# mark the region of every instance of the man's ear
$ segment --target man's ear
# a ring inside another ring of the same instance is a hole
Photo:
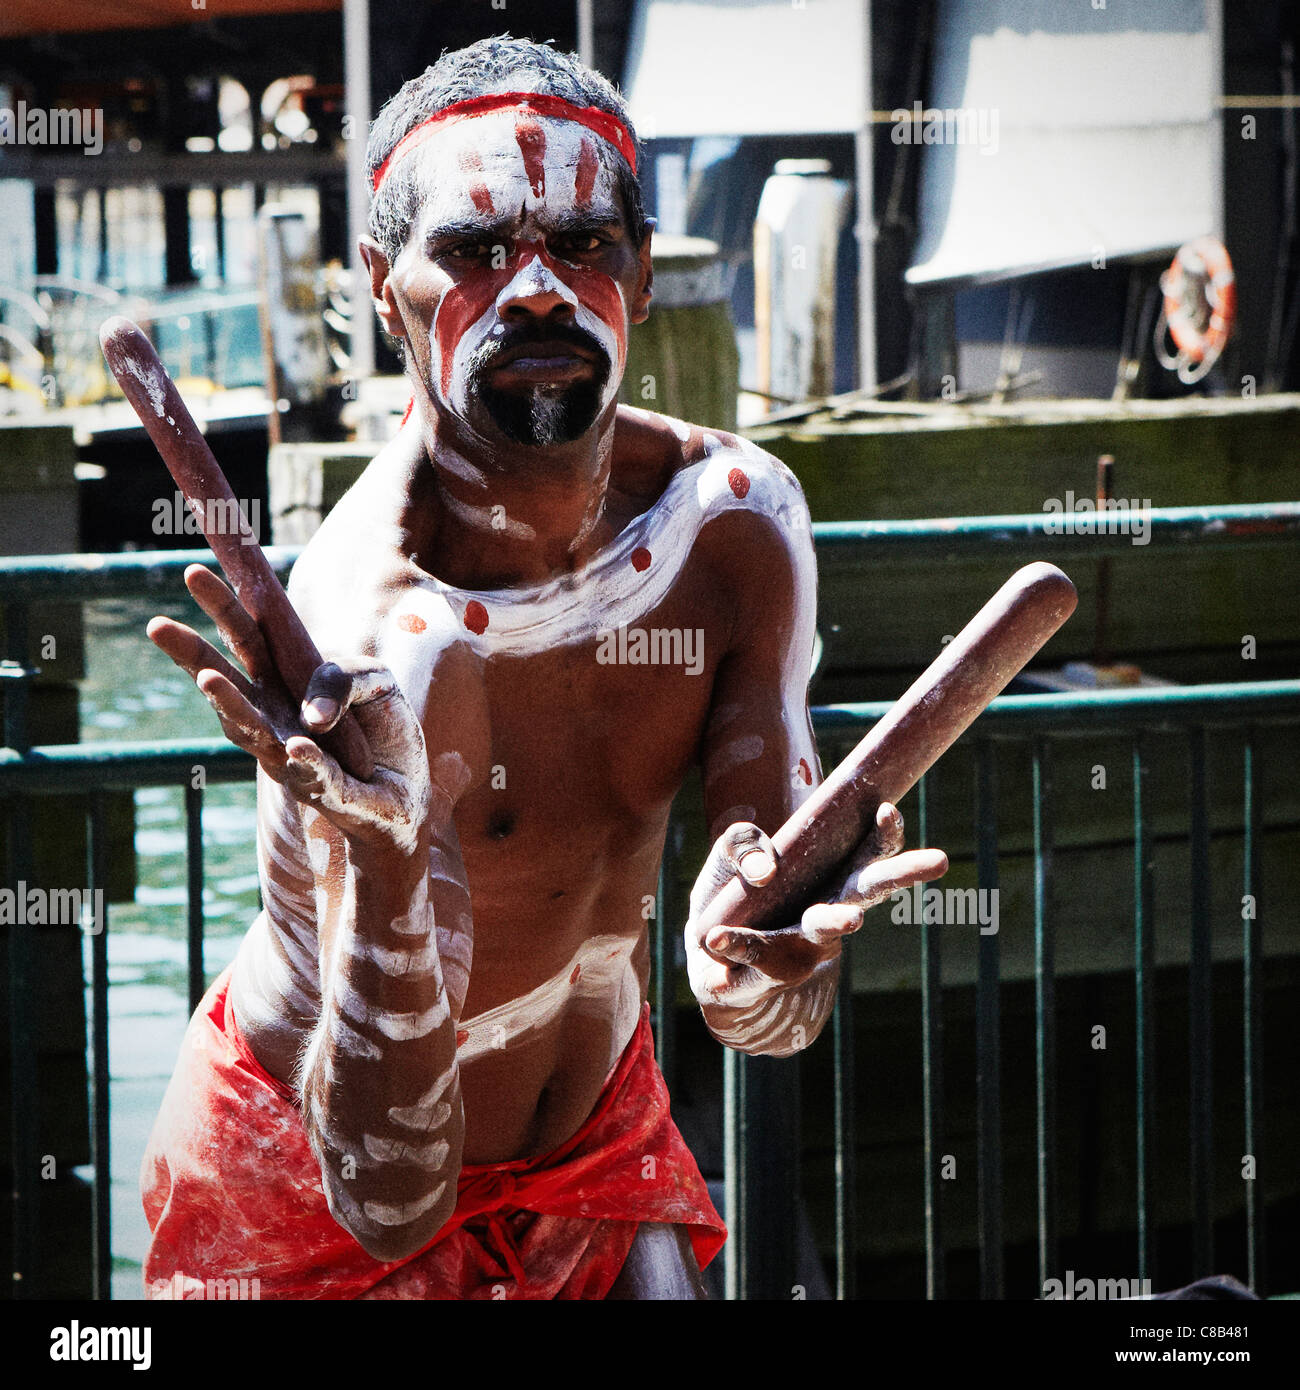
[[[648,318],[652,292],[653,273],[651,255],[652,232],[654,219],[647,219],[648,226],[638,254],[638,276],[637,289],[632,298],[629,309],[629,320],[631,324],[640,324]]]
[[[390,266],[386,255],[376,242],[368,236],[362,236],[359,241],[359,250],[369,270],[374,308],[384,330],[391,337],[403,342],[406,336],[405,327],[396,303],[389,280]]]

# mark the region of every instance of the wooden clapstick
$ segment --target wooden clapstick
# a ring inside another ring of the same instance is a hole
[[[246,611],[257,621],[280,676],[296,704],[303,700],[310,677],[323,660],[238,506],[228,482],[147,336],[138,326],[121,316],[107,320],[100,329],[101,347],[109,367],[199,521],[205,537]],[[374,768],[367,741],[350,710],[329,733],[317,739],[353,776],[368,780]]]
[[[739,875],[728,881],[704,910],[701,925],[705,932],[723,924],[772,929],[795,923],[818,889],[874,827],[877,809],[882,802],[897,803],[1065,622],[1077,605],[1077,592],[1068,577],[1056,566],[1039,562],[1020,569],[995,594],[857,746],[772,837],[778,860],[775,876],[760,888],[747,884]]]

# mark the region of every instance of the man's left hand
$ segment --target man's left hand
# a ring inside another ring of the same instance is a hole
[[[769,882],[776,870],[776,856],[771,841],[756,824],[742,822],[731,825],[716,841],[692,891],[686,937],[688,975],[695,997],[701,1005],[748,1009],[769,997],[806,983],[819,966],[839,955],[842,940],[860,928],[866,912],[898,891],[942,876],[949,868],[946,854],[931,848],[903,852],[903,819],[895,806],[886,802],[879,807],[873,832],[863,842],[834,898],[808,907],[797,924],[766,931],[724,924],[703,933],[698,925],[706,905],[736,873],[756,887]]]

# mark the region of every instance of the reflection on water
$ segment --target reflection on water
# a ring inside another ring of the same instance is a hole
[[[108,939],[113,1298],[141,1298],[141,1264],[149,1235],[139,1197],[138,1174],[147,1139],[173,1067],[187,1020],[186,881],[183,789],[141,788],[135,794],[138,881],[134,901],[110,906]],[[143,629],[156,612],[187,622],[219,646],[213,627],[191,602],[141,599],[101,601],[85,606],[87,673],[81,688],[82,741],[220,737],[217,719],[190,679],[149,642]],[[233,959],[242,936],[258,910],[254,785],[250,782],[209,787],[203,807],[205,969],[208,983]],[[85,939],[85,979],[90,979],[90,938]]]

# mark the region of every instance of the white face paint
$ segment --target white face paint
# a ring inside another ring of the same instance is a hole
[[[609,370],[599,405],[602,413],[616,396],[626,359],[628,303],[617,280],[580,259],[565,259],[563,249],[549,250],[543,242],[577,218],[621,223],[623,214],[614,168],[616,157],[603,139],[576,121],[502,109],[446,124],[409,156],[426,197],[408,247],[409,253],[424,256],[429,248],[443,245],[451,228],[459,242],[473,244],[475,230],[481,227],[480,249],[490,247],[490,255],[452,257],[449,277],[430,324],[430,385],[443,407],[467,420],[472,406],[470,364],[480,349],[506,334],[514,306],[547,300],[570,310],[564,319],[589,333],[608,358]],[[536,388],[544,398],[551,388]]]
[[[475,355],[487,342],[504,334],[503,321],[511,304],[521,300],[552,296],[571,307],[573,322],[596,339],[610,364],[610,369],[600,400],[600,412],[604,411],[617,395],[625,364],[625,340],[578,297],[557,271],[557,263],[546,264],[541,253],[535,250],[499,292],[494,302],[461,337],[453,351],[450,392],[444,402],[458,417],[467,418],[471,406],[469,365]],[[439,343],[438,324],[445,298],[436,312],[430,329],[431,359],[440,363],[442,348]],[[620,304],[626,314],[626,303],[622,288],[616,281],[609,280],[618,293]],[[441,383],[441,373],[435,370],[435,383]]]

